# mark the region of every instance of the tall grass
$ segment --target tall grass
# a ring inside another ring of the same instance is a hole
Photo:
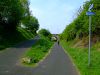
[[[74,48],[72,45],[73,41],[67,42],[66,43],[63,39],[61,42],[61,43],[66,52],[68,52],[71,57],[73,61],[76,65],[79,70],[81,75],[100,75],[100,43],[95,44],[91,49],[91,65],[89,68],[88,63],[88,48]]]
[[[35,43],[37,44],[34,44],[30,50],[26,51],[25,56],[24,54],[24,58],[29,58],[30,60],[30,62],[29,63],[25,62],[24,63],[24,64],[29,65],[34,65],[34,64],[39,62],[48,52],[53,44],[54,43],[49,40],[45,38],[44,38],[40,39],[40,40]]]

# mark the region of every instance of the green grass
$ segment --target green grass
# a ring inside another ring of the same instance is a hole
[[[16,32],[12,34],[10,34],[10,33],[5,35],[1,40],[0,38],[0,50],[2,50],[9,47],[13,46],[23,41],[33,38],[35,36],[33,34],[22,28],[18,27]]]
[[[24,29],[19,27],[18,30],[22,35],[23,36],[27,39],[33,38],[35,36],[33,34]]]
[[[62,39],[61,43],[66,52],[68,52],[71,57],[73,61],[76,65],[78,69],[79,70],[81,75],[100,75],[100,42],[95,44],[96,45],[92,45],[94,46],[91,48],[91,65],[89,68],[88,63],[88,48],[74,48],[72,45],[72,43],[75,41],[66,42],[63,40]]]
[[[22,61],[24,65],[33,65],[37,63],[42,59],[44,59],[42,58],[46,55],[53,44],[54,43],[49,40],[45,39],[40,39],[40,40],[36,42],[37,43],[33,45],[32,48],[27,51],[26,52],[24,56],[24,58],[28,58],[32,60],[28,63],[27,62],[23,62],[23,59]]]

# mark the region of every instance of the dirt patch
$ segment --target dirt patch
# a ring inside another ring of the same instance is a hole
[[[88,47],[89,41],[89,37],[87,36],[88,37],[83,37],[82,40],[78,39],[73,40],[76,42],[73,43],[73,47],[86,48]],[[97,42],[100,42],[100,37],[96,36],[93,36],[91,39],[91,46],[95,45]],[[100,49],[100,48],[98,49],[99,51]]]

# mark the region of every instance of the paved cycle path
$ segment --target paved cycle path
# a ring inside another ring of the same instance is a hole
[[[9,48],[11,49],[5,50],[6,51],[0,53],[0,75],[78,75],[78,71],[77,73],[76,69],[70,60],[67,54],[65,54],[65,53],[61,46],[56,43],[54,45],[52,49],[51,50],[50,54],[46,57],[44,61],[40,62],[38,66],[34,68],[32,67],[24,67],[19,65],[18,62],[18,61],[23,53],[30,47],[33,45],[35,40],[31,40],[26,42],[25,42],[14,48]]]

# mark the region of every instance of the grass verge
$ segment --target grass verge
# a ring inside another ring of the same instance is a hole
[[[79,70],[81,75],[100,75],[100,42],[95,44],[96,45],[92,45],[94,46],[91,48],[91,65],[92,66],[88,67],[88,48],[82,48],[74,47],[72,46],[74,41],[65,42],[63,39],[61,42],[61,44],[66,51],[68,52],[72,59],[75,64]]]
[[[24,56],[23,57],[21,62],[26,66],[33,66],[37,63],[42,59],[46,56],[45,55],[49,52],[49,50],[53,44],[54,43],[46,39],[40,39],[40,40],[36,42],[37,43],[33,45],[32,48],[27,51],[26,52]]]

